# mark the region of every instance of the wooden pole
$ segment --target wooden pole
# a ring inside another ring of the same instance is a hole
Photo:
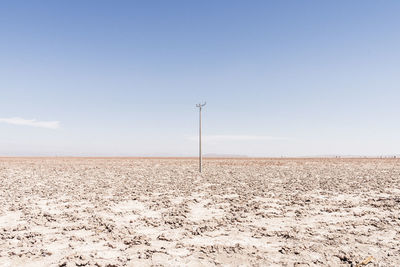
[[[201,140],[202,136],[202,120],[201,116],[202,106],[203,108],[206,104],[206,102],[203,104],[200,103],[195,106],[199,108],[199,171],[201,174],[202,170],[202,144]]]

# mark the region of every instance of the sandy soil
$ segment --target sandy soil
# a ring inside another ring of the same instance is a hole
[[[193,159],[145,159],[1,158],[0,166],[0,266],[142,266],[154,265],[177,266],[241,265],[276,266],[355,266],[370,256],[374,257],[368,266],[400,266],[400,159],[229,159],[206,160],[203,175],[197,173],[197,161]]]

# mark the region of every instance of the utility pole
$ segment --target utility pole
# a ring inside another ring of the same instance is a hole
[[[201,174],[202,170],[202,150],[201,139],[201,135],[202,131],[201,130],[202,126],[201,119],[201,113],[202,109],[206,104],[206,102],[205,102],[202,104],[200,103],[195,106],[199,108],[199,171]]]

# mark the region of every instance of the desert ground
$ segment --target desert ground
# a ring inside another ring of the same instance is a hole
[[[400,266],[400,159],[206,159],[202,174],[198,174],[197,159],[85,158],[0,158],[0,266],[247,266]]]

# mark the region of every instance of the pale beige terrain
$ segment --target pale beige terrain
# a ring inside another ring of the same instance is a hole
[[[0,266],[208,266],[213,265],[236,266],[355,266],[368,257],[374,256],[368,266],[400,266],[400,161],[395,159],[227,159],[204,160],[204,174],[198,175],[196,159],[153,159],[15,158],[0,158]]]

